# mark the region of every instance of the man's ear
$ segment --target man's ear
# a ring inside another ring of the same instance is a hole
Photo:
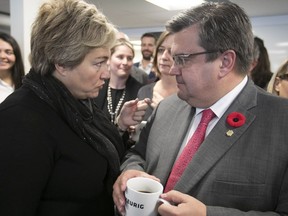
[[[228,73],[234,69],[236,58],[236,54],[234,50],[228,50],[223,53],[222,54],[220,60],[221,61],[219,66],[220,68],[220,76],[223,77],[227,75]]]

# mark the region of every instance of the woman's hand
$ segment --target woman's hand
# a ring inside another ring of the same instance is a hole
[[[138,124],[142,121],[145,114],[147,108],[150,103],[151,103],[149,98],[145,98],[145,99],[139,101],[139,99],[132,100],[125,102],[121,110],[119,115],[117,117],[116,122],[118,126],[121,130],[126,130],[131,126],[137,125]]]

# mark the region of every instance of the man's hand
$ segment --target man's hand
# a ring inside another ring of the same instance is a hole
[[[173,190],[165,194],[162,194],[161,197],[162,198],[168,201],[174,205],[166,204],[161,204],[158,209],[159,214],[162,216],[192,216],[190,215],[197,216],[206,216],[206,207],[203,203],[196,199],[186,194]]]

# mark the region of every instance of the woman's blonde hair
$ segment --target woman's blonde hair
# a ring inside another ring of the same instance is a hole
[[[288,74],[288,58],[279,68],[273,75],[270,80],[267,87],[267,91],[273,94],[278,95],[278,93],[275,89],[276,79],[278,76],[281,80],[281,76],[286,75],[284,74]]]
[[[126,46],[131,49],[131,50],[133,54],[133,58],[135,57],[135,53],[134,49],[133,44],[126,39],[124,38],[119,38],[119,40],[118,38],[111,49],[111,55],[115,52],[117,47],[120,46],[124,45],[125,46]]]
[[[72,68],[80,64],[91,49],[103,47],[110,49],[114,42],[116,37],[116,30],[113,25],[109,22],[103,14],[99,12],[95,5],[89,4],[81,0],[51,0],[43,4],[40,8],[36,19],[32,26],[31,41],[31,64],[33,69],[37,72],[43,74],[52,73],[55,69],[55,64]]]

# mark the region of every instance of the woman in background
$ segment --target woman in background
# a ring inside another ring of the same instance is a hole
[[[133,46],[127,39],[123,38],[119,38],[111,49],[111,53],[109,61],[108,60],[110,75],[110,79],[106,81],[103,87],[98,96],[95,100],[96,105],[104,112],[109,120],[114,124],[118,126],[123,135],[122,137],[125,144],[125,148],[128,149],[135,143],[130,139],[130,134],[134,132],[134,125],[138,124],[141,121],[147,107],[147,105],[150,101],[144,98],[138,104],[144,104],[141,118],[136,119],[138,122],[135,124],[128,127],[123,127],[119,122],[121,115],[121,110],[124,105],[129,103],[134,100],[138,101],[137,97],[137,93],[140,88],[143,85],[130,75],[133,64],[133,59],[135,55]]]
[[[273,94],[277,95],[281,97],[288,98],[288,60],[286,60],[279,68],[277,72],[273,74],[273,75],[268,85],[267,91]]]
[[[157,106],[160,101],[169,96],[177,92],[178,90],[176,81],[175,76],[170,74],[170,70],[173,64],[173,59],[171,55],[171,48],[173,40],[173,35],[165,30],[160,36],[157,42],[155,51],[153,63],[153,67],[155,68],[156,74],[158,81],[144,86],[139,90],[138,95],[139,99],[147,98],[151,98],[151,106],[147,108],[145,115],[143,120],[147,120],[156,106]]]
[[[153,67],[156,73],[157,81],[142,87],[141,88],[138,93],[138,97],[140,100],[148,97],[151,101],[150,106],[146,110],[146,112],[142,122],[134,128],[131,138],[135,143],[139,138],[140,132],[145,125],[147,120],[150,116],[160,101],[169,96],[177,92],[178,90],[175,76],[170,74],[170,70],[174,62],[171,53],[171,48],[173,41],[173,35],[165,30],[160,36],[157,42],[153,62]]]
[[[0,32],[0,103],[9,95],[16,89],[18,89],[22,84],[22,79],[24,75],[24,67],[21,53],[20,48],[17,42],[13,37],[8,34]]]
[[[125,102],[137,99],[137,93],[140,88],[143,85],[130,75],[130,72],[133,65],[133,59],[135,55],[133,46],[127,39],[121,38],[116,41],[115,45],[111,49],[111,55],[109,61],[108,60],[110,74],[110,78],[111,79],[107,80],[95,101],[96,105],[103,110],[112,123],[117,124],[117,118]],[[123,129],[126,130],[127,128]]]
[[[115,41],[115,28],[95,6],[80,0],[51,0],[40,7],[37,17],[32,26],[31,39],[31,70],[23,80],[23,85],[9,96],[0,106],[0,215],[19,216],[77,216],[114,215],[114,206],[112,198],[112,186],[119,173],[119,164],[125,149],[118,130],[94,104],[93,100],[99,93],[109,75],[107,64],[110,54],[110,49]],[[137,123],[135,119],[140,118],[138,111],[142,112],[136,100],[123,107],[124,113],[119,121],[124,128]]]

